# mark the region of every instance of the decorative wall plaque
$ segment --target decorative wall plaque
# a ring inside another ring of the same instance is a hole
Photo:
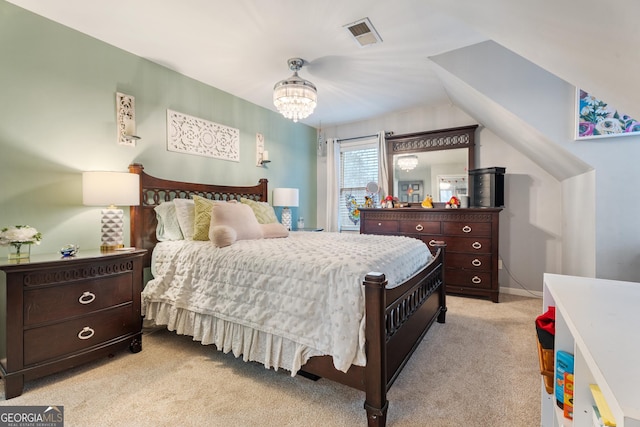
[[[239,130],[167,109],[167,150],[171,151],[191,154],[239,162]]]

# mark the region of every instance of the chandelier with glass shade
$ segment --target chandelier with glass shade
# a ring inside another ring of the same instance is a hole
[[[304,60],[299,58],[292,58],[288,60],[289,69],[295,72],[292,76],[275,84],[273,94],[273,102],[277,109],[283,116],[296,122],[307,117],[312,114],[317,104],[317,91],[314,84],[298,76],[298,72],[304,64]]]
[[[416,168],[418,164],[418,157],[414,155],[407,155],[409,156],[404,156],[398,157],[397,161],[397,165],[401,170],[408,171],[412,170]]]

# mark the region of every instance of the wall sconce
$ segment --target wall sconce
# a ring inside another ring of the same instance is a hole
[[[279,206],[283,207],[281,218],[282,225],[286,227],[288,231],[292,229],[292,223],[290,207],[298,207],[299,201],[299,190],[296,188],[275,188],[273,191],[273,206]]]
[[[135,110],[135,98],[132,96],[117,92],[116,95],[116,115],[118,135],[117,142],[120,145],[135,146],[137,140],[142,139],[136,135]]]
[[[327,148],[326,141],[325,141],[322,133],[321,122],[319,128],[317,132],[317,156],[320,157],[324,157],[328,154],[326,152]]]
[[[270,162],[269,155],[268,151],[264,150],[264,136],[260,133],[256,133],[256,166],[261,167]]]
[[[102,210],[101,251],[112,251],[124,247],[123,235],[124,217],[123,210],[115,206],[136,206],[140,204],[139,174],[125,172],[83,172],[82,177],[83,204],[89,206],[109,206]]]

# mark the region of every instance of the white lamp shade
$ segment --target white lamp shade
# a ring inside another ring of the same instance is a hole
[[[299,190],[296,188],[275,188],[273,191],[273,206],[292,207],[298,207],[299,203]]]
[[[93,171],[89,172],[83,172],[82,178],[83,204],[89,206],[136,206],[140,204],[139,175],[126,172],[110,172]]]

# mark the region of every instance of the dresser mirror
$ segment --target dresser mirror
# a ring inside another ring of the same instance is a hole
[[[431,195],[434,203],[446,203],[453,196],[461,197],[470,196],[468,184],[468,169],[475,169],[474,136],[477,125],[463,127],[392,136],[387,137],[387,155],[389,174],[389,187],[388,194],[393,194],[402,203],[419,205],[426,195]]]

